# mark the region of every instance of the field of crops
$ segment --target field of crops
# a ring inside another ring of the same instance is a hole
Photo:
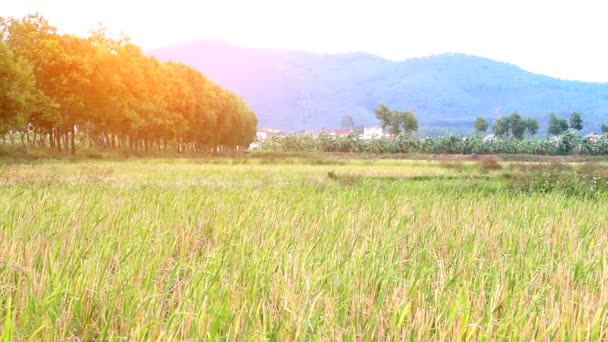
[[[5,340],[128,339],[189,339],[272,340],[501,339],[595,340],[608,339],[608,191],[603,191],[601,175],[585,178],[589,191],[581,193],[560,187],[560,179],[513,186],[532,170],[559,169],[565,180],[578,179],[575,171],[589,166],[523,163],[410,161],[404,160],[286,160],[212,159],[188,160],[138,159],[122,161],[37,161],[0,164],[0,336]]]

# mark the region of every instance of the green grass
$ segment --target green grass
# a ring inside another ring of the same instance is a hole
[[[505,163],[502,170],[482,171],[473,160],[453,165],[433,161],[347,160],[331,164],[290,160],[194,159],[184,160],[146,159],[125,161],[45,160],[0,165],[0,322],[3,340],[132,339],[333,340],[435,339],[597,340],[608,339],[608,194],[586,197],[559,192],[513,192],[506,174],[523,168]]]

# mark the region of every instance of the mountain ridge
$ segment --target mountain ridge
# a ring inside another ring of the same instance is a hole
[[[242,48],[223,41],[208,41],[202,40],[149,51],[160,60],[172,60],[193,66],[224,87],[241,95],[257,114],[261,127],[271,127],[289,130],[314,129],[339,126],[342,115],[351,115],[357,125],[377,124],[372,110],[381,102],[392,108],[416,110],[422,131],[437,133],[445,131],[468,132],[475,117],[482,115],[491,119],[517,111],[526,116],[535,117],[544,127],[551,111],[566,115],[573,111],[582,112],[588,129],[599,128],[608,110],[608,83],[573,81],[528,72],[516,65],[461,53],[448,53],[395,61],[367,53],[321,54],[310,52],[256,48]]]

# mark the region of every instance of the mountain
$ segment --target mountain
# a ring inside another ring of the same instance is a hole
[[[161,60],[171,60],[186,63],[200,70],[213,80],[240,95],[258,115],[259,127],[270,127],[290,130],[330,128],[339,127],[343,115],[351,115],[357,125],[378,124],[372,110],[381,103],[399,110],[415,110],[422,131],[429,133],[454,132],[468,132],[475,117],[482,115],[491,119],[517,111],[524,116],[533,116],[546,128],[549,111],[567,116],[574,111],[582,112],[586,129],[598,129],[602,122],[608,122],[608,83],[590,83],[562,80],[531,73],[513,65],[464,54],[445,54],[397,62],[362,53],[327,55],[302,52],[262,49],[240,48],[221,41],[198,41],[149,52]]]

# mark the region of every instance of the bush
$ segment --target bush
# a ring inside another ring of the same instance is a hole
[[[494,156],[485,156],[481,158],[480,158],[478,162],[478,166],[481,171],[484,172],[494,171],[501,170],[502,166],[499,164],[498,159]]]
[[[543,193],[558,192],[573,196],[592,197],[602,193],[608,193],[608,173],[597,165],[585,165],[573,172],[567,168],[560,167],[556,165],[552,165],[543,171],[524,172],[512,178],[510,186],[512,190],[520,192],[531,193],[536,192]]]

